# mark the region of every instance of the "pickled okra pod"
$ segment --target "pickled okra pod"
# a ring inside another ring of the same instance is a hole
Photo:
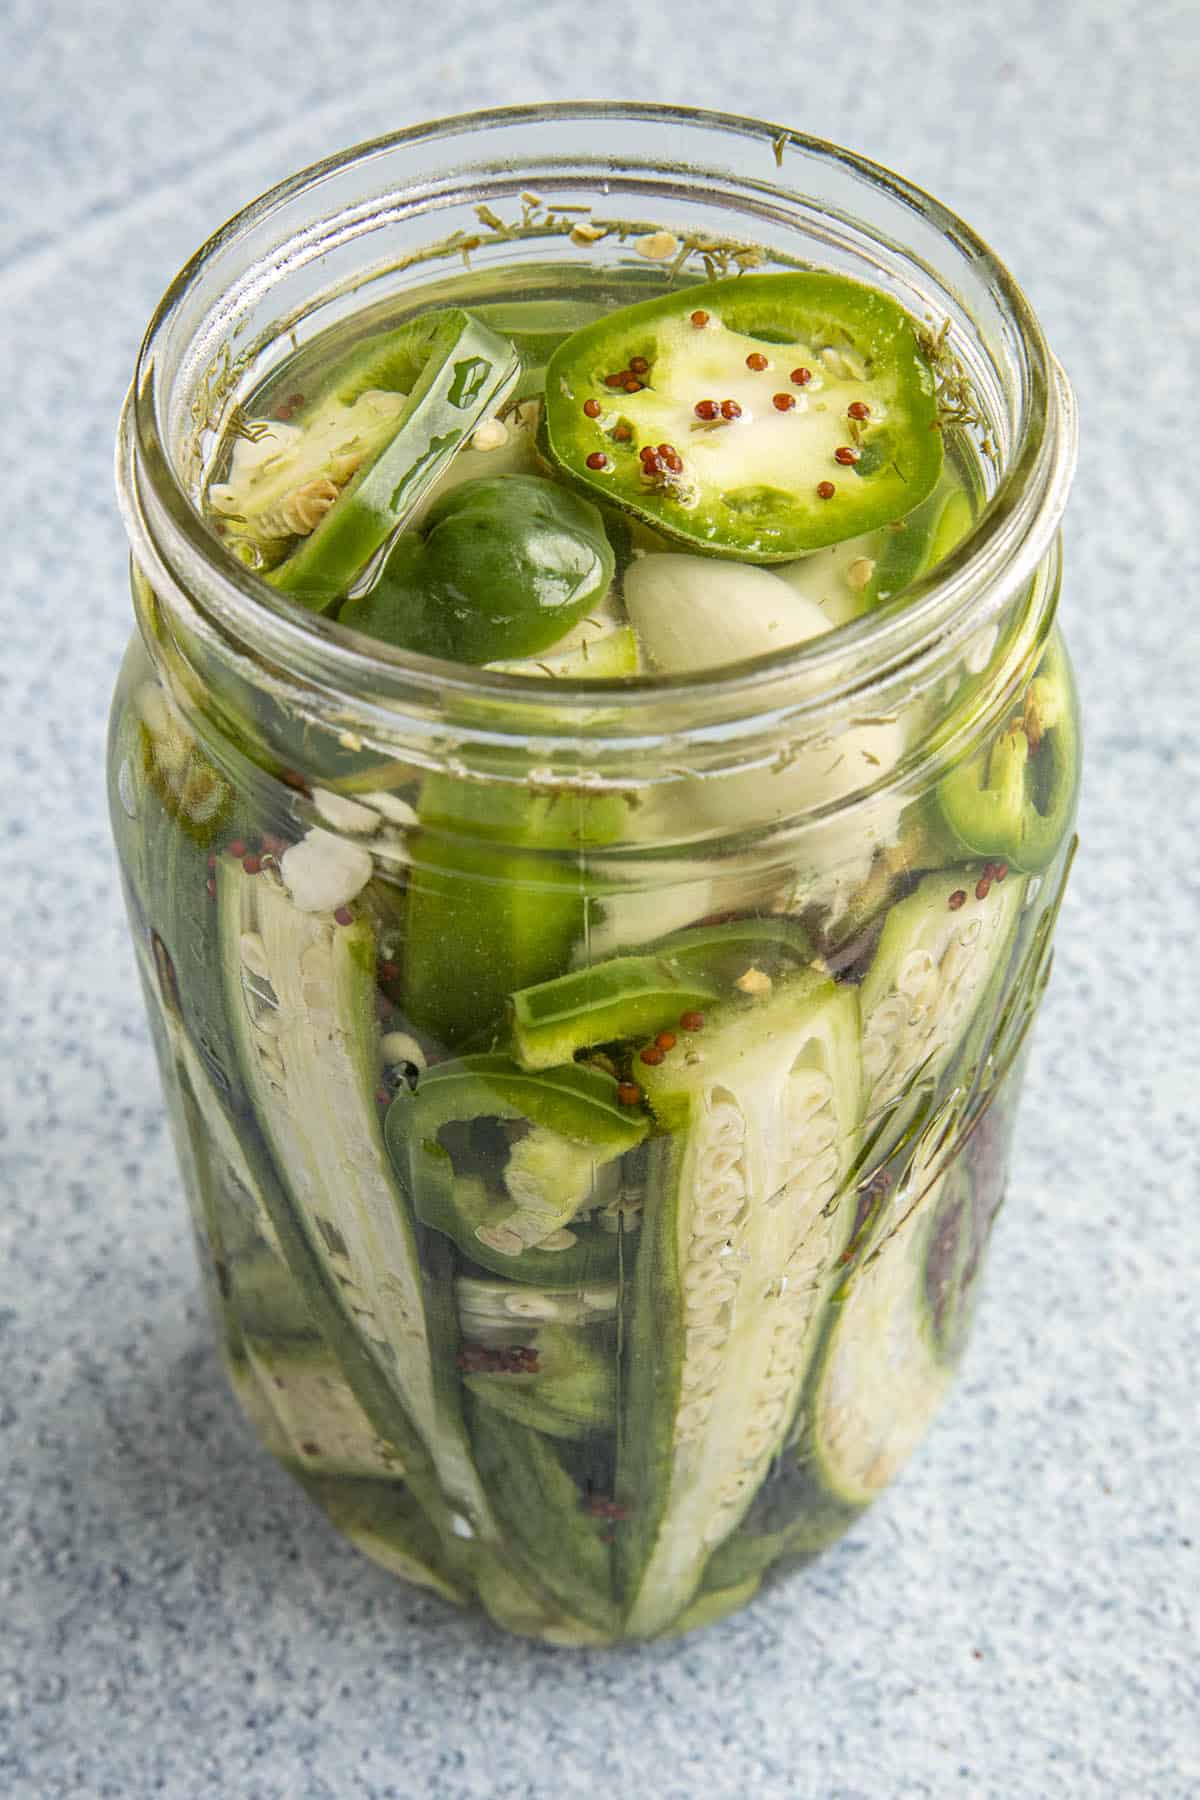
[[[857,1061],[857,995],[810,971],[793,976],[762,1000],[731,1004],[709,1018],[689,1060],[669,1060],[645,1073],[647,1099],[666,1135],[653,1140],[647,1207],[625,1328],[632,1348],[618,1456],[618,1497],[631,1511],[619,1545],[629,1633],[656,1636],[690,1603],[700,1586],[707,1558],[737,1525],[783,1444],[817,1337],[825,1298],[853,1223],[854,1206],[841,1192],[856,1151],[862,1103]]]
[[[244,456],[215,495],[218,510],[258,555],[274,541],[291,537],[297,544],[269,574],[270,582],[318,613],[337,602],[429,490],[454,453],[507,394],[521,365],[512,345],[465,312],[455,308],[414,321],[351,357],[321,395],[284,435],[266,422],[256,433],[270,454],[263,456],[251,437],[252,456]],[[311,446],[307,463],[289,455],[292,429],[299,444]]]

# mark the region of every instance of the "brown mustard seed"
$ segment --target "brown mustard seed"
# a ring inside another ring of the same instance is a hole
[[[793,383],[799,386],[806,386],[812,379],[812,371],[806,367],[801,366],[792,370],[790,378]]]
[[[682,472],[683,468],[683,463],[682,459],[677,452],[673,451],[664,459],[668,469],[671,473],[678,474]]]
[[[335,910],[333,916],[336,923],[340,926],[348,926],[352,924],[354,915],[349,907],[343,906]]]
[[[583,403],[583,413],[589,418],[594,419],[600,415],[602,409],[599,401],[594,398],[590,398]]]
[[[696,416],[701,420],[708,421],[716,419],[720,413],[720,407],[716,401],[709,399],[702,399],[696,403],[693,410]]]
[[[734,399],[725,399],[720,406],[721,416],[726,420],[732,420],[741,416],[742,410],[739,404]]]
[[[704,328],[709,322],[709,315],[706,311],[700,310],[696,310],[691,313],[690,318],[692,324],[695,328],[700,329]]]
[[[991,883],[990,878],[985,875],[980,878],[975,887],[975,897],[981,901],[985,900],[989,895]]]
[[[835,486],[831,481],[826,480],[819,483],[816,488],[816,492],[818,497],[824,500],[828,500],[834,497],[836,491]]]
[[[626,442],[630,440],[632,434],[630,426],[623,422],[619,422],[613,429],[612,436],[615,441]]]
[[[242,865],[244,872],[250,875],[258,874],[261,870],[261,860],[258,855],[248,854],[242,859]]]
[[[1007,862],[1002,862],[994,866],[994,879],[998,882],[1003,882],[1009,872],[1009,866]]]
[[[834,451],[835,461],[844,466],[853,465],[860,460],[861,452],[857,447],[844,445],[839,447]]]
[[[604,385],[615,389],[624,387],[626,383],[631,377],[629,371],[620,371],[604,376]]]
[[[227,847],[227,853],[232,857],[240,860],[247,852],[247,847],[244,841],[240,839],[233,839]]]
[[[627,394],[633,395],[642,391],[643,385],[636,377],[631,375],[623,384],[624,390]]]
[[[661,1051],[668,1052],[676,1047],[677,1040],[676,1035],[669,1031],[663,1031],[656,1035],[655,1044]]]
[[[783,412],[793,409],[795,405],[795,397],[785,391],[773,395],[773,404],[776,409]]]
[[[850,418],[860,421],[866,420],[870,415],[870,408],[868,404],[862,401],[852,401],[847,408],[847,414]]]
[[[596,451],[588,455],[585,460],[587,468],[594,471],[605,469],[608,465],[607,455],[601,451]]]
[[[655,1043],[644,1047],[639,1053],[640,1061],[649,1066],[658,1066],[664,1059],[664,1053]]]
[[[630,359],[629,366],[630,372],[636,375],[641,375],[647,372],[650,366],[648,361],[645,357],[637,356]]]
[[[746,356],[746,366],[757,373],[768,368],[768,358],[761,353],[753,352]]]
[[[630,1081],[620,1082],[617,1089],[617,1097],[620,1104],[630,1106],[639,1104],[642,1098],[642,1091],[638,1085]]]
[[[960,888],[952,892],[948,900],[948,906],[950,910],[958,910],[966,903],[967,897],[966,890]]]
[[[694,1010],[690,1010],[683,1013],[680,1017],[679,1022],[682,1029],[687,1032],[697,1032],[704,1028],[705,1020],[704,1013]]]

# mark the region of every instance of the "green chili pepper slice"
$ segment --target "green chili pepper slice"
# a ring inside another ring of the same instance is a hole
[[[516,992],[510,1000],[513,1051],[523,1069],[545,1069],[568,1063],[579,1049],[620,1040],[633,1040],[678,1027],[682,1016],[729,996],[734,984],[752,968],[772,978],[813,961],[809,937],[793,920],[752,918],[690,928],[657,941],[647,954],[614,958]]]
[[[596,1281],[616,1273],[618,1234],[579,1214],[595,1206],[597,1172],[636,1146],[648,1133],[647,1117],[619,1104],[617,1081],[601,1070],[575,1065],[536,1075],[523,1070],[504,1055],[469,1056],[427,1071],[414,1093],[398,1092],[388,1111],[384,1135],[398,1175],[422,1222],[450,1237],[475,1264],[518,1281],[549,1286]],[[498,1170],[496,1125],[517,1124],[527,1128],[507,1146],[507,1162]],[[472,1143],[471,1127],[483,1128],[483,1149]]]
[[[938,785],[938,805],[955,841],[972,854],[1002,859],[1018,869],[1032,872],[1046,867],[1068,835],[1073,821],[1079,774],[1079,714],[1074,682],[1061,640],[1055,636],[1050,643],[1016,713],[1012,714],[987,750],[951,770]]]
[[[886,294],[839,275],[812,271],[746,276],[690,287],[660,299],[623,308],[573,334],[551,357],[546,374],[544,443],[551,460],[588,491],[711,555],[773,563],[871,530],[906,515],[936,487],[943,455],[933,374],[913,319]]]

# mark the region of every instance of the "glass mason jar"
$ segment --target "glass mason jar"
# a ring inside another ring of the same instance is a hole
[[[828,145],[721,114],[601,104],[501,111],[412,130],[329,161],[271,192],[221,230],[174,281],[150,325],[121,425],[118,466],[138,625],[111,716],[111,811],[147,1005],[225,1360],[238,1398],[266,1444],[350,1539],[389,1568],[518,1632],[573,1646],[678,1632],[719,1617],[836,1539],[902,1466],[944,1398],[967,1331],[1004,1174],[1028,1031],[1050,968],[1050,938],[1070,859],[1079,752],[1075,690],[1055,618],[1061,520],[1075,455],[1073,397],[1020,290],[967,226],[900,179]],[[364,310],[390,320],[436,300],[611,304],[635,269],[644,294],[707,275],[812,264],[869,280],[926,324],[945,428],[970,463],[980,503],[904,597],[794,648],[695,675],[550,680],[445,663],[388,648],[303,611],[226,552],[198,500],[229,417],[297,347]]]

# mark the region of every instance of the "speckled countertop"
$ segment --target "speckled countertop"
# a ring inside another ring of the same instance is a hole
[[[0,249],[0,390],[6,402],[0,827],[9,925],[0,942],[0,1791],[16,1796],[220,1796],[244,1800],[556,1800],[567,1795],[843,1800],[899,1796],[1190,1796],[1200,1792],[1200,1461],[1198,904],[1200,604],[1196,575],[1198,16],[1189,0],[985,6],[978,1],[801,7],[756,0],[581,10],[554,0],[513,8],[258,3],[252,8],[11,0],[0,28],[0,127],[7,142]],[[350,141],[437,113],[510,100],[611,94],[721,104],[840,140],[900,169],[953,205],[994,243],[1024,283],[1081,395],[1083,453],[1068,528],[1067,625],[1085,691],[1090,759],[1077,867],[981,1320],[956,1400],[893,1494],[816,1569],[705,1636],[630,1653],[547,1653],[511,1642],[398,1585],[341,1545],[252,1445],[220,1377],[202,1307],[118,899],[100,788],[106,695],[130,624],[109,448],[142,323],[178,262],[235,206],[292,169]]]

